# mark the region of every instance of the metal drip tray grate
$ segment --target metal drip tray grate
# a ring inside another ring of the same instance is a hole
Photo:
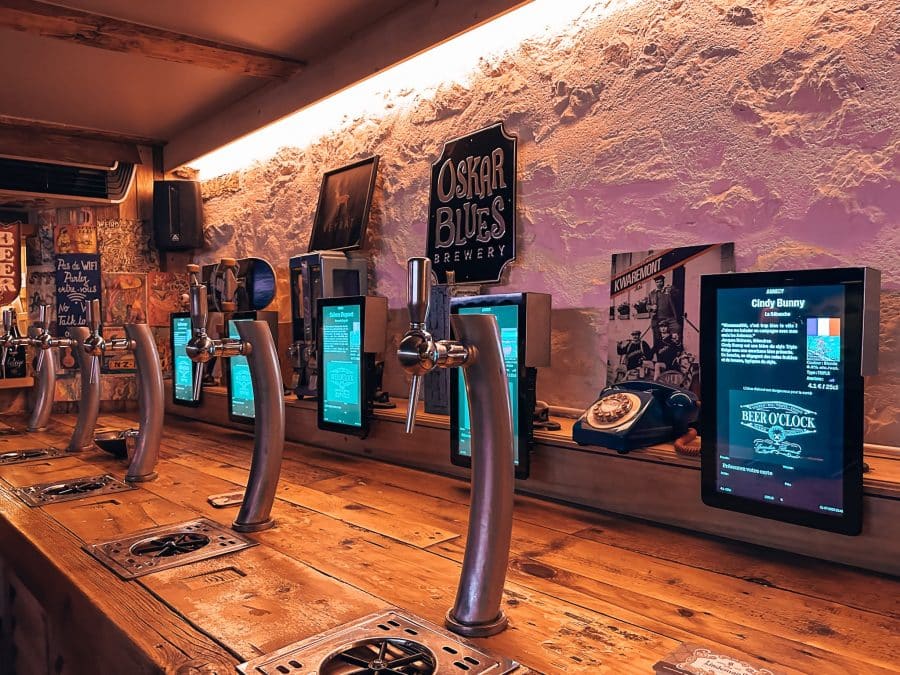
[[[131,579],[151,573],[193,563],[254,546],[254,542],[228,528],[205,518],[201,518],[184,523],[162,526],[134,533],[125,537],[102,543],[83,546],[85,550],[124,579]]]
[[[125,491],[135,488],[108,474],[98,476],[73,479],[65,481],[52,481],[15,489],[15,494],[27,504],[33,507]]]
[[[396,610],[391,610],[370,615],[359,620],[286,647],[238,666],[239,671],[248,675],[433,675],[499,675],[526,671],[514,661],[493,655],[429,622]]]
[[[59,449],[51,446],[42,448],[30,448],[6,451],[0,451],[0,466],[27,462],[37,460],[45,460],[64,456],[64,452]]]

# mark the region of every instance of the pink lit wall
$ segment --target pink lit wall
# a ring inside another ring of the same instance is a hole
[[[600,21],[591,7],[569,31],[529,41],[496,62],[485,63],[467,84],[449,84],[428,98],[407,90],[392,97],[393,110],[379,119],[356,119],[310,147],[289,148],[254,168],[204,183],[208,247],[201,259],[211,261],[226,255],[266,257],[276,266],[283,282],[278,305],[283,321],[289,318],[287,258],[305,251],[322,172],[376,152],[382,159],[369,243],[374,290],[390,298],[393,331],[404,329],[405,258],[424,253],[431,162],[440,154],[442,142],[500,119],[519,138],[518,257],[499,290],[547,291],[553,293],[553,367],[539,376],[539,397],[559,406],[585,407],[605,382],[610,255],[614,252],[734,240],[739,271],[867,264],[883,270],[882,369],[867,384],[867,441],[900,446],[897,399],[900,392],[900,242],[900,28],[895,1],[799,0],[791,2],[637,2]],[[405,396],[405,379],[388,357],[387,389]]]

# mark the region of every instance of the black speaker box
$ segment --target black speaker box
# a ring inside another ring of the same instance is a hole
[[[186,180],[154,181],[154,230],[156,246],[163,251],[189,250],[202,247],[203,241],[201,198],[199,182]]]

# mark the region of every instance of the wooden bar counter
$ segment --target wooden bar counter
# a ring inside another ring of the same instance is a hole
[[[240,662],[392,605],[439,623],[454,598],[465,541],[469,486],[457,479],[292,443],[287,445],[275,509],[277,528],[250,536],[259,546],[124,582],[84,552],[81,546],[161,525],[178,523],[200,515],[230,525],[235,509],[214,509],[206,497],[240,488],[246,481],[253,438],[244,433],[168,416],[158,479],[130,491],[29,509],[9,492],[11,487],[110,472],[122,478],[126,466],[101,451],[0,467],[0,557],[3,580],[0,673],[229,673]],[[685,642],[748,658],[787,673],[845,674],[898,672],[900,665],[900,579],[830,563],[519,495],[504,603],[511,628],[478,643],[542,673],[652,673],[654,664]],[[70,434],[74,416],[56,415],[48,433],[0,437],[0,451],[51,443],[59,446]],[[100,422],[116,429],[135,425],[133,419],[107,415]],[[22,428],[21,418],[4,420]]]

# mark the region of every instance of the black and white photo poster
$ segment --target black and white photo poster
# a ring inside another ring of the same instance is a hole
[[[631,380],[648,380],[684,388],[699,394],[699,279],[701,274],[735,272],[734,243],[724,243],[613,254],[612,262],[607,380],[608,385]]]

